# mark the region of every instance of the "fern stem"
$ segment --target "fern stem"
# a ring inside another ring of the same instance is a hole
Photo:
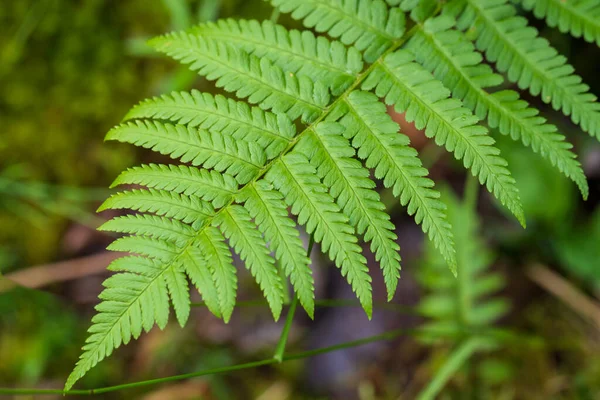
[[[204,376],[222,374],[274,364],[278,363],[273,357],[262,360],[230,366],[203,370],[190,373],[106,387],[83,390],[40,389],[30,388],[0,388],[0,395],[93,395],[155,385],[162,383],[184,380]],[[467,333],[477,334],[481,341],[483,336],[509,343],[513,345],[539,349],[552,348],[575,351],[579,349],[578,345],[569,341],[560,340],[551,342],[535,336],[531,336],[521,333],[508,331],[504,329],[487,329],[485,330],[475,330]],[[282,362],[303,359],[344,349],[351,348],[380,341],[391,340],[403,335],[415,336],[420,334],[424,331],[417,329],[399,329],[357,340],[326,347],[286,355],[282,357]],[[442,338],[456,338],[466,332],[450,332],[445,329],[440,331],[438,336]],[[427,331],[428,335],[437,332]]]
[[[424,390],[420,394],[417,398],[417,400],[430,400],[435,399],[437,395],[443,388],[450,378],[451,379],[462,366],[474,353],[486,345],[481,339],[474,338],[466,341],[457,347],[448,358],[445,364],[438,370],[433,378]]]
[[[286,318],[285,324],[282,330],[280,338],[277,344],[273,359],[280,363],[282,362],[289,334],[297,307],[298,303],[298,297],[294,296],[288,312]]]
[[[464,190],[464,202],[467,207],[471,210],[475,210],[477,206],[478,197],[479,191],[479,186],[477,178],[468,173],[467,177]]]
[[[147,386],[199,377],[203,376],[221,374],[269,365],[278,363],[274,358],[271,358],[262,360],[230,366],[204,370],[190,373],[118,385],[85,390],[73,390],[65,391],[58,389],[37,389],[17,388],[13,389],[5,388],[0,388],[0,395],[54,395],[58,394],[67,395],[94,395]],[[380,341],[391,340],[404,334],[415,334],[419,331],[415,329],[399,329],[353,341],[343,343],[327,347],[315,349],[283,356],[281,361],[289,361],[303,359],[327,353]]]

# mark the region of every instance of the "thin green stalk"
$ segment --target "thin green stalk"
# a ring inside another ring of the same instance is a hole
[[[485,346],[485,342],[478,338],[473,338],[467,340],[457,347],[448,358],[445,363],[436,373],[425,389],[421,392],[417,398],[417,400],[433,400],[438,395],[445,385],[469,359],[475,352]]]
[[[284,326],[273,357],[276,361],[280,363],[282,362],[288,337],[297,307],[298,301],[298,297],[295,295],[287,314],[286,321]]]
[[[159,384],[204,376],[220,374],[259,367],[277,363],[278,361],[273,358],[261,360],[232,366],[210,369],[179,375],[106,387],[84,390],[75,390],[63,391],[59,389],[16,389],[0,388],[0,395],[54,395],[58,394],[67,395],[91,395],[107,393]],[[298,360],[347,348],[355,347],[374,342],[393,339],[404,334],[417,332],[413,329],[400,329],[369,337],[328,347],[291,354],[283,356],[282,361]]]
[[[232,366],[203,370],[185,374],[119,385],[93,389],[64,391],[60,389],[52,389],[0,388],[0,395],[92,395],[142,387],[210,375],[222,374],[247,369],[274,364],[278,362],[273,358],[261,360]],[[421,329],[399,329],[357,340],[317,349],[284,355],[281,361],[289,361],[303,359],[348,348],[356,347],[370,343],[393,339],[402,335],[416,336],[422,333]],[[498,329],[491,329],[487,331],[470,332],[480,337],[472,340],[479,341],[478,345],[484,346],[484,336],[497,340],[505,340],[516,346],[539,347],[549,344],[536,337],[529,337]],[[566,350],[579,349],[579,345],[565,346],[561,343],[559,347]],[[452,336],[448,331],[439,332],[441,338]],[[458,337],[465,334],[457,331],[453,337]],[[435,333],[428,330],[428,334]]]
[[[479,184],[477,178],[470,174],[468,174],[465,185],[464,192],[464,200],[463,200],[467,207],[471,210],[475,210],[477,206],[479,190]]]

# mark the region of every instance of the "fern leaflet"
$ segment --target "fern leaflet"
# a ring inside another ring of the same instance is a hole
[[[266,58],[260,58],[226,44],[194,35],[182,32],[170,34],[152,39],[150,44],[158,50],[185,64],[191,64],[190,68],[210,80],[215,80],[217,86],[229,92],[234,92],[239,98],[246,98],[250,103],[257,104],[264,109],[271,109],[277,113],[286,113],[293,119],[300,117],[307,122],[311,122],[322,112],[324,107],[329,101],[329,93],[327,87],[321,82],[314,83],[311,79],[285,72]]]
[[[201,227],[208,219],[214,215],[214,209],[211,204],[202,200],[196,196],[188,196],[168,191],[151,189],[147,190],[134,189],[134,190],[121,192],[114,195],[108,199],[99,207],[98,212],[110,209],[130,209],[136,211],[152,213],[177,220],[191,225],[195,230]]]
[[[194,166],[201,166],[221,172],[225,172],[234,177],[242,184],[246,183],[262,168],[266,161],[265,151],[258,144],[241,140],[235,141],[233,137],[214,132],[210,132],[180,125],[164,124],[156,121],[146,122],[137,121],[137,122],[124,124],[112,129],[107,135],[107,140],[116,140],[151,149],[174,159],[179,159],[184,163],[189,163]]]
[[[214,273],[210,273],[216,269],[216,267],[209,258],[204,256],[201,250],[191,246],[182,256],[182,267],[202,297],[208,309],[216,316],[225,318],[223,314],[225,311],[230,312],[226,307],[224,311],[219,302],[219,293],[215,282],[217,279],[213,279]],[[235,300],[235,269],[232,267],[234,274],[233,284],[234,302]],[[207,264],[210,267],[206,268]]]
[[[168,218],[151,215],[129,215],[121,217],[116,217],[97,228],[102,231],[110,231],[114,232],[141,235],[163,240],[177,244],[185,244],[188,240],[194,236],[195,231],[188,225]]]
[[[278,155],[288,145],[291,138],[295,135],[296,131],[292,121],[284,114],[277,114],[267,113],[257,107],[249,107],[247,103],[235,101],[220,95],[214,95],[193,90],[189,92],[174,92],[169,95],[164,95],[145,100],[131,110],[124,119],[131,119],[152,118],[169,120],[190,127],[198,127],[209,131],[231,136],[234,139],[243,140],[256,143],[265,149],[266,156],[271,159]]]
[[[229,321],[235,307],[237,286],[237,278],[236,271],[230,251],[221,232],[212,226],[208,226],[198,238],[198,245],[209,269],[215,283],[219,307],[222,316],[225,322]]]
[[[405,17],[399,8],[388,8],[383,0],[271,0],[271,3],[285,13],[291,13],[292,19],[303,19],[303,24],[308,28],[313,28],[318,32],[325,32],[333,38],[339,38],[342,43],[356,46],[359,50],[364,51],[364,57],[367,62],[373,62],[391,46],[394,40],[398,39],[403,35],[405,28]]]
[[[202,199],[211,202],[213,206],[218,208],[231,201],[237,190],[237,183],[232,176],[211,171],[199,169],[192,167],[182,166],[149,164],[131,168],[121,173],[113,183],[112,187],[125,184],[133,184],[142,185],[153,189],[157,189],[190,196],[197,195]]]
[[[191,33],[207,38],[232,45],[260,58],[265,57],[285,71],[300,75],[310,76],[313,80],[325,82],[331,89],[334,95],[340,94],[352,84],[357,74],[362,70],[363,64],[361,53],[354,47],[346,48],[342,43],[335,41],[331,42],[324,37],[315,35],[309,31],[286,30],[283,26],[274,24],[269,21],[241,20],[228,19],[200,25],[192,29]]]

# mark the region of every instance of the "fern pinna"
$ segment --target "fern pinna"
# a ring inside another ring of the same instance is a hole
[[[524,226],[525,220],[514,179],[483,122],[531,148],[577,184],[585,198],[589,190],[582,169],[564,136],[513,90],[498,89],[504,78],[483,62],[484,56],[512,81],[563,112],[593,136],[600,137],[600,105],[565,60],[519,14],[509,0],[453,0],[444,4],[429,0],[274,0],[270,3],[317,32],[289,30],[275,23],[227,19],[155,38],[149,43],[157,50],[185,64],[240,100],[195,91],[173,93],[145,100],[131,110],[123,123],[110,131],[107,138],[147,148],[180,161],[180,165],[152,164],[131,168],[120,175],[113,185],[136,185],[143,187],[123,191],[108,199],[101,209],[130,209],[140,212],[108,221],[101,229],[131,234],[114,242],[110,248],[135,254],[115,261],[109,269],[117,273],[107,280],[80,360],[66,384],[67,389],[116,348],[155,326],[165,327],[171,302],[180,325],[186,323],[190,310],[188,279],[195,286],[214,315],[229,321],[236,301],[237,280],[231,250],[240,256],[263,292],[276,320],[283,309],[287,276],[302,306],[312,318],[314,311],[314,283],[298,225],[315,239],[349,282],[369,317],[372,311],[371,280],[359,238],[368,244],[384,274],[389,300],[394,294],[400,270],[400,259],[394,226],[378,195],[375,180],[382,181],[414,217],[453,271],[457,266],[452,231],[440,195],[407,138],[387,114],[385,104],[391,105],[437,143],[453,154]],[[599,1],[544,1],[539,4],[524,0],[523,6],[561,29],[597,43]]]

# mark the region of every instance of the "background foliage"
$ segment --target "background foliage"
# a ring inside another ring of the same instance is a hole
[[[137,160],[156,161],[148,152],[133,153],[129,147],[102,143],[104,133],[119,121],[132,104],[151,95],[179,89],[212,87],[174,63],[158,58],[144,44],[145,38],[215,17],[271,18],[271,8],[262,1],[105,1],[30,0],[4,2],[0,8],[0,220],[0,272],[6,275],[26,271],[31,267],[98,254],[112,238],[92,231],[106,217],[93,212],[107,193],[103,190],[117,173]],[[598,244],[600,240],[600,145],[578,131],[568,120],[532,98],[527,98],[571,137],[590,180],[590,201],[583,203],[574,185],[543,163],[531,163],[531,152],[496,135],[518,185],[528,219],[528,230],[522,231],[487,194],[480,194],[476,217],[472,204],[464,204],[464,172],[447,156],[440,156],[429,142],[413,140],[436,179],[448,182],[448,198],[452,198],[451,218],[466,222],[455,235],[466,242],[457,245],[472,269],[486,276],[497,276],[500,282],[491,296],[503,310],[485,323],[496,329],[510,328],[523,334],[479,345],[476,355],[455,371],[444,390],[445,398],[539,398],[592,399],[600,396],[599,321],[579,302],[565,304],[562,286],[550,293],[535,284],[535,266],[556,272],[588,299],[598,296],[600,285]],[[415,398],[447,364],[464,350],[469,337],[430,340],[410,335],[389,342],[276,366],[113,395],[113,398],[303,398],[344,398],[379,399]],[[0,386],[60,387],[75,360],[87,326],[104,274],[91,274],[81,278],[51,283],[41,290],[15,289],[0,294]],[[164,332],[154,332],[121,351],[89,374],[85,385],[107,385],[235,363],[268,355],[280,330],[263,306],[238,309],[226,327],[201,308],[194,309],[190,324],[183,330],[171,323]],[[314,322],[298,318],[290,345],[299,348],[328,345],[397,327],[417,327],[426,319],[443,326],[446,301],[436,296],[441,286],[451,294],[456,281],[433,259],[421,257],[422,234],[399,208],[393,214],[404,255],[402,278],[395,303],[408,314],[376,309],[371,324],[359,308],[317,308]],[[567,56],[595,93],[600,94],[600,81],[595,71],[600,52],[595,45],[560,34],[525,13],[551,43]],[[317,298],[353,298],[345,284],[324,258],[317,263]],[[243,300],[260,298],[250,278],[242,276],[240,283]],[[388,207],[395,203],[388,192],[381,193]],[[282,16],[280,22],[293,28],[296,23]],[[380,293],[384,293],[383,281],[375,281]]]

